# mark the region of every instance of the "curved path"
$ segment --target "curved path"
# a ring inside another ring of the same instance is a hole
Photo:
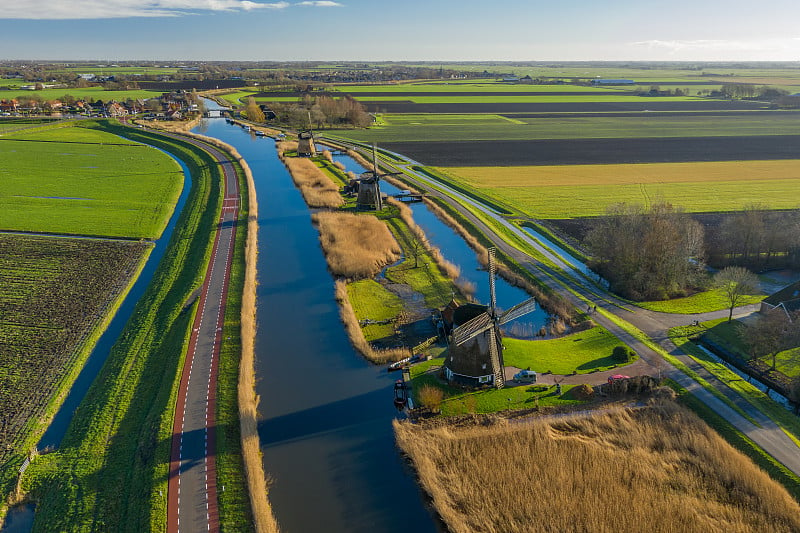
[[[180,383],[174,421],[168,485],[167,528],[168,533],[219,531],[218,503],[216,481],[215,446],[216,387],[221,339],[240,199],[237,175],[228,156],[214,147],[194,138],[159,131],[158,133],[193,144],[209,152],[222,167],[225,189],[222,211],[217,228],[211,257],[199,296],[199,305],[193,326]]]
[[[435,182],[410,168],[422,164],[395,153],[409,162],[404,164],[392,163],[416,178],[416,185],[430,195],[442,199],[469,220],[497,246],[543,283],[562,296],[579,309],[583,309],[589,303],[616,315],[638,328],[672,355],[678,358],[751,417],[755,424],[705,389],[699,383],[668,363],[655,351],[602,314],[593,314],[591,318],[641,355],[641,360],[627,368],[635,373],[657,375],[673,379],[733,425],[793,472],[800,475],[800,449],[775,422],[677,348],[668,337],[667,330],[673,327],[727,316],[727,310],[691,315],[659,313],[635,307],[617,298],[586,278],[568,258],[559,256],[487,206],[468,197],[440,182]],[[496,221],[548,258],[558,269],[551,268],[511,245],[462,204],[467,204]],[[744,306],[736,310],[736,317],[755,312],[758,306]],[[352,146],[337,139],[337,143]]]

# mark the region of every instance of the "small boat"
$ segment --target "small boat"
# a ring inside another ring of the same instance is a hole
[[[266,135],[265,132],[264,132],[260,130],[256,130],[255,133],[256,136],[263,137]]]
[[[397,409],[401,410],[407,405],[408,401],[408,388],[404,380],[396,380],[394,387],[394,404]]]
[[[393,371],[400,370],[404,367],[417,362],[423,360],[422,354],[415,354],[411,356],[400,360],[396,362],[391,364],[387,367],[387,371],[391,372]]]

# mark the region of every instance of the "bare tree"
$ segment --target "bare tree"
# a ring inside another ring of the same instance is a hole
[[[729,306],[729,316],[728,321],[732,321],[732,315],[734,308],[740,304],[745,296],[755,294],[758,289],[758,280],[756,276],[746,268],[733,266],[724,268],[715,275],[714,280],[714,286],[722,291]]]
[[[740,334],[744,343],[749,347],[751,356],[755,359],[759,359],[763,357],[771,357],[771,369],[776,371],[777,354],[797,345],[798,339],[797,327],[783,309],[777,307],[759,318],[757,322],[743,329]]]

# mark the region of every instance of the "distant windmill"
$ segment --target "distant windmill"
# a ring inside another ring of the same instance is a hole
[[[467,304],[455,310],[452,335],[447,359],[445,363],[445,374],[448,380],[473,385],[492,384],[498,389],[504,387],[505,381],[500,326],[534,311],[536,303],[534,298],[529,299],[500,314],[497,310],[495,288],[495,248],[490,248],[488,257],[489,263],[488,267],[490,287],[490,302],[488,307],[474,304]]]
[[[308,113],[308,129],[299,131],[298,134],[298,142],[297,155],[301,157],[311,157],[315,155],[316,151],[311,123],[310,110]]]

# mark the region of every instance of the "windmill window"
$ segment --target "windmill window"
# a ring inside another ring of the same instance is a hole
[[[484,376],[480,376],[479,379],[479,383],[487,383],[491,381],[492,376],[491,375],[488,375]]]

